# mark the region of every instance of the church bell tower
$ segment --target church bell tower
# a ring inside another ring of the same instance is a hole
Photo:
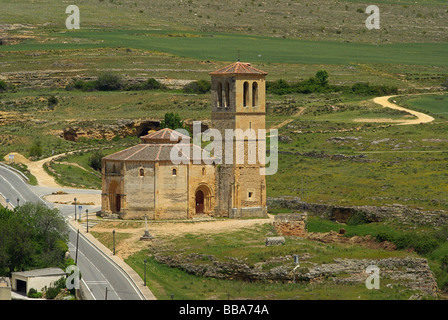
[[[265,176],[261,170],[265,165],[259,161],[258,149],[262,146],[264,151],[266,147],[266,134],[259,134],[259,129],[265,130],[265,116],[266,112],[265,99],[265,82],[266,72],[254,68],[251,64],[238,61],[230,65],[210,73],[211,77],[212,127],[220,131],[223,139],[223,158],[216,168],[216,175],[215,216],[235,218],[252,217],[263,217],[267,215],[266,200],[266,183]],[[226,139],[226,129],[230,129],[235,133],[242,131],[243,135],[236,134],[233,139]],[[232,153],[225,151],[230,142]],[[233,162],[228,160],[233,158]]]

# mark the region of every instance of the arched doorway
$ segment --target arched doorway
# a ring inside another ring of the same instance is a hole
[[[110,183],[109,192],[109,204],[110,210],[114,213],[119,213],[121,210],[121,195],[120,188],[118,182],[114,181]]]
[[[195,197],[196,209],[195,213],[198,214],[203,214],[204,212],[204,194],[202,190],[198,190],[196,193]]]

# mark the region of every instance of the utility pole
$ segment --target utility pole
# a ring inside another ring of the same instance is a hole
[[[115,255],[115,230],[113,230],[112,234],[113,232],[113,255]]]
[[[108,288],[106,286],[105,299],[106,301],[107,299]]]
[[[146,267],[147,259],[144,259],[144,286],[146,286]]]
[[[79,230],[78,228],[77,234],[76,249],[75,260],[75,264],[77,264],[78,252],[79,235]]]
[[[88,209],[86,209],[87,224],[87,234],[89,232],[89,228],[88,213]]]
[[[77,219],[76,204],[76,202],[77,200],[75,196],[74,200],[75,214],[75,222]]]

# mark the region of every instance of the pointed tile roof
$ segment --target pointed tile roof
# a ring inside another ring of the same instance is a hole
[[[168,128],[165,128],[141,137],[142,143],[120,151],[102,158],[106,160],[125,161],[148,161],[152,162],[163,161],[171,161],[172,152],[177,152],[177,156],[190,160],[196,160],[195,156],[199,155],[203,156],[201,147],[194,144],[190,143],[191,139],[190,137]],[[202,160],[214,160],[214,157],[206,157]],[[184,153],[187,147],[190,151],[190,155]],[[172,136],[174,140],[170,140]],[[174,151],[171,150],[175,147]]]
[[[140,137],[143,143],[156,144],[164,143],[173,144],[183,140],[184,141],[190,140],[190,137],[183,134],[177,131],[173,130],[169,128],[165,128],[160,130],[159,130]]]
[[[267,73],[261,70],[252,67],[250,63],[246,63],[238,61],[227,66],[217,70],[209,73],[210,75],[229,74],[250,74],[267,75]]]

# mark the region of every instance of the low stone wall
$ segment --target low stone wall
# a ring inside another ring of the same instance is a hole
[[[230,213],[229,218],[235,219],[244,218],[263,218],[267,217],[267,207],[248,207],[246,208],[233,208]]]
[[[307,232],[307,213],[297,213],[295,214],[279,214],[275,216],[274,220],[273,225],[278,235],[285,236],[294,236],[305,237]]]
[[[399,204],[386,205],[381,207],[373,206],[357,206],[347,207],[330,205],[324,204],[308,203],[301,201],[297,198],[267,198],[267,205],[269,209],[276,208],[286,208],[292,211],[305,211],[310,215],[317,216],[326,219],[343,223],[347,222],[349,218],[355,214],[361,214],[366,220],[366,222],[377,222],[389,220],[395,220],[404,224],[419,225],[444,226],[448,224],[448,213],[443,210],[426,211],[412,208]]]

